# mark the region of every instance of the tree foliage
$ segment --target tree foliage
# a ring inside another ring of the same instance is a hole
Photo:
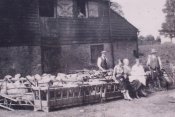
[[[140,35],[138,38],[138,43],[141,45],[148,45],[152,44],[150,45],[156,44],[160,44],[161,43],[161,39],[158,35],[156,38],[152,35],[148,35],[144,36]]]
[[[141,36],[138,37],[139,40],[145,40],[145,37],[141,35]]]
[[[153,35],[147,35],[145,38],[145,40],[150,41],[154,41],[155,39]]]
[[[160,30],[160,34],[170,38],[172,42],[172,38],[174,38],[175,36],[175,0],[167,0],[165,5],[165,9],[164,7],[163,11],[166,15],[166,18],[164,23],[162,23],[162,29]]]
[[[138,37],[139,40],[148,41],[154,41],[155,39],[153,35],[149,35],[143,36],[142,35]]]
[[[123,9],[122,11],[122,7],[119,3],[115,2],[112,2],[111,5],[111,9],[118,13],[119,15],[124,16]]]

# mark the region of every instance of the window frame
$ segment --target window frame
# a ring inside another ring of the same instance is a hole
[[[79,16],[78,17],[79,13],[78,1],[82,1],[80,0],[76,0],[75,5],[76,3],[76,12],[75,10],[76,14],[75,12],[77,18],[81,19],[82,18],[82,19],[85,18],[99,18],[100,16],[99,8],[98,3],[97,1],[86,0],[85,3],[85,12],[86,12],[84,17],[80,17]],[[90,16],[89,13],[89,2],[97,2],[97,8],[98,16],[96,17]]]
[[[56,6],[55,10],[56,12],[56,17],[59,18],[74,18],[75,16],[75,12],[74,14],[75,10],[75,4],[74,0],[70,0],[72,1],[72,12],[71,16],[60,16],[58,13],[58,4],[59,0],[56,0],[56,4],[55,2]],[[63,0],[63,1],[64,1],[65,0]]]
[[[99,18],[100,17],[100,13],[99,10],[100,12],[99,8],[98,3],[97,1],[93,1],[89,0],[87,3],[88,16],[88,18]],[[89,14],[89,2],[96,2],[97,7],[96,5],[97,9],[98,15],[97,17],[91,16]]]

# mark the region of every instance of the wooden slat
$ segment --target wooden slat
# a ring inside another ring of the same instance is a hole
[[[0,108],[1,107],[8,110],[12,111],[16,111],[15,110],[9,107],[5,106],[2,104],[0,104]]]
[[[0,96],[4,98],[6,98],[15,102],[17,102],[17,100],[10,97],[10,96],[0,93]]]

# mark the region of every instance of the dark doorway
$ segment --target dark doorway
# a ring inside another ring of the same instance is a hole
[[[60,65],[61,51],[61,47],[48,47],[44,46],[43,48],[42,46],[42,65],[43,73],[58,74],[56,73],[60,72],[61,67]]]

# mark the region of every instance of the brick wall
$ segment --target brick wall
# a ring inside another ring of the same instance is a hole
[[[1,79],[4,75],[8,74],[13,75],[17,73],[20,73],[24,75],[31,74],[41,73],[41,51],[39,46],[20,46],[16,47],[0,47],[0,75]]]

